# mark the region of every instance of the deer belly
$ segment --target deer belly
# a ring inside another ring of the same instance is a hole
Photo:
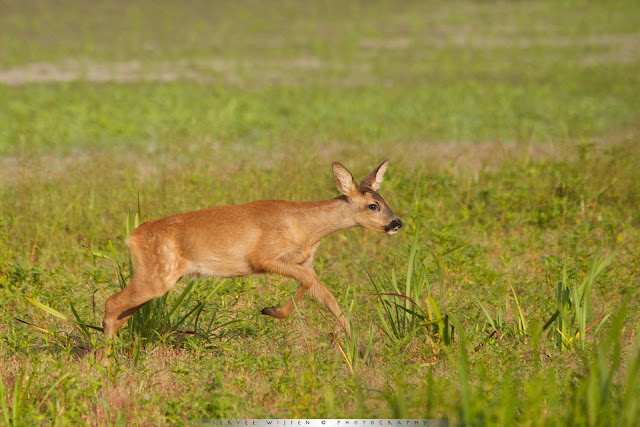
[[[185,274],[189,275],[198,276],[225,277],[236,277],[250,275],[255,273],[248,262],[244,260],[224,258],[211,258],[192,264]]]

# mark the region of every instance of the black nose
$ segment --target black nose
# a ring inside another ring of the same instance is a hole
[[[394,230],[396,231],[402,227],[402,222],[400,219],[396,219],[394,220],[386,226],[384,228],[386,232],[388,232],[392,230]]]

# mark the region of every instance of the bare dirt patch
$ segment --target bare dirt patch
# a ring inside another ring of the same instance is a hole
[[[311,56],[304,56],[293,58],[249,58],[245,59],[205,58],[189,60],[161,61],[143,61],[135,60],[114,62],[70,59],[57,62],[35,62],[12,68],[0,70],[0,84],[14,86],[35,83],[60,83],[76,81],[127,83],[148,81],[155,82],[169,82],[183,80],[202,82],[221,82],[233,85],[256,84],[283,84],[294,85],[310,79],[314,81],[329,81],[333,84],[349,87],[362,84],[382,84],[381,77],[373,74],[374,62],[371,55],[377,56],[381,52],[413,50],[419,47],[445,49],[449,47],[462,47],[482,49],[525,49],[532,48],[553,49],[558,48],[579,49],[585,53],[577,58],[577,64],[584,67],[603,64],[626,64],[640,61],[640,34],[607,34],[572,37],[551,34],[542,36],[524,36],[511,33],[508,29],[494,34],[480,34],[472,28],[441,25],[435,28],[421,39],[402,37],[364,38],[359,42],[360,54],[358,60],[350,63],[339,63]]]
[[[366,67],[327,62],[314,57],[307,56],[289,59],[268,59],[230,60],[219,58],[188,60],[146,62],[138,61],[105,62],[66,60],[54,63],[38,62],[0,71],[0,84],[16,86],[32,83],[60,83],[76,81],[127,83],[145,81],[168,82],[183,80],[202,82],[209,82],[219,80],[231,84],[256,81],[270,81],[278,77],[286,79],[296,74],[312,71],[351,70],[359,73],[366,72]]]
[[[374,39],[365,39],[360,42],[360,47],[368,49],[387,49],[391,50],[400,49],[406,49],[410,47],[412,42],[410,38],[379,38]]]
[[[204,77],[196,69],[203,68],[221,72],[227,72],[235,68],[235,64],[229,61],[211,60],[197,64],[198,67],[190,67],[185,61],[171,62],[159,62],[151,64],[143,64],[138,61],[112,62],[84,62],[67,60],[56,63],[49,63],[41,62],[28,64],[24,66],[0,71],[0,83],[13,86],[31,83],[53,83],[68,82],[80,80],[95,82],[116,82],[121,83],[143,81],[174,81],[180,79],[200,80]]]
[[[486,49],[509,48],[525,49],[530,48],[580,48],[590,52],[577,62],[583,66],[587,66],[603,64],[625,64],[640,61],[640,34],[614,34],[592,35],[581,37],[570,37],[558,35],[551,35],[539,37],[514,35],[507,33],[495,35],[487,35],[479,34],[471,28],[457,27],[453,28],[442,27],[434,29],[433,33],[423,39],[424,44],[439,48],[445,48],[449,46],[484,48]]]

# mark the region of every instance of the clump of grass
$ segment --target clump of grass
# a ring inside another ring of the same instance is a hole
[[[507,295],[505,295],[505,308],[504,312],[497,298],[493,304],[498,306],[497,314],[492,315],[490,310],[483,302],[471,283],[467,283],[470,289],[476,302],[477,302],[485,316],[487,323],[491,326],[490,335],[483,341],[487,341],[490,338],[495,337],[499,340],[502,334],[506,331],[512,332],[517,336],[521,338],[526,338],[529,334],[529,323],[525,315],[519,298],[515,289],[511,283],[508,284],[510,293],[507,290]],[[504,313],[509,311],[509,300],[512,299],[517,309],[517,313],[515,325],[509,325],[505,317]]]
[[[0,374],[0,412],[6,426],[21,426],[36,423],[37,418],[37,408],[43,407],[47,402],[49,397],[56,388],[72,374],[66,373],[59,376],[46,390],[43,388],[34,393],[34,384],[37,384],[41,379],[36,369],[32,369],[30,373],[27,373],[27,369],[21,368],[15,375],[14,380],[13,389],[7,389]]]
[[[420,310],[420,305],[415,301],[421,301],[428,284],[425,268],[419,264],[419,256],[426,240],[429,236],[429,232],[420,240],[419,223],[416,227],[408,255],[405,285],[402,291],[394,268],[389,276],[383,269],[378,280],[380,288],[375,281],[371,282],[376,286],[377,294],[380,298],[376,307],[382,327],[388,337],[400,341],[408,339],[421,328],[432,323],[426,321],[427,317]]]
[[[5,425],[10,426],[20,425],[24,418],[24,412],[23,414],[27,394],[26,389],[29,388],[31,377],[28,377],[26,385],[24,382],[24,374],[21,370],[14,380],[14,386],[11,394],[7,396],[7,391],[0,375],[0,410],[2,411]],[[9,398],[10,402],[8,405],[7,401],[7,397]]]
[[[426,265],[421,259],[420,255],[430,234],[430,230],[421,237],[421,227],[419,222],[415,228],[409,248],[407,259],[404,289],[402,289],[395,269],[391,269],[391,275],[381,269],[377,281],[373,278],[354,244],[350,238],[353,249],[357,254],[364,269],[376,291],[371,297],[377,297],[376,308],[380,329],[398,348],[410,342],[418,333],[425,332],[428,339],[435,352],[439,351],[439,344],[449,345],[453,343],[455,329],[449,320],[449,316],[442,313],[443,282],[440,275],[440,304],[434,297],[427,273]]]
[[[366,363],[370,361],[374,342],[374,329],[370,328],[368,333],[363,333],[364,328],[360,322],[355,322],[353,314],[355,311],[357,303],[357,298],[354,290],[348,286],[342,305],[345,309],[343,315],[346,317],[350,327],[350,335],[344,334],[342,340],[338,339],[338,335],[332,332],[332,336],[351,372],[353,374],[362,361]]]
[[[557,309],[545,325],[543,329],[554,326],[550,333],[559,350],[569,350],[579,341],[584,349],[586,342],[587,333],[595,326],[596,333],[612,313],[607,314],[603,312],[594,318],[592,314],[592,305],[591,298],[592,288],[597,278],[614,258],[616,251],[605,257],[600,257],[597,251],[592,256],[591,268],[588,273],[580,283],[573,278],[569,278],[567,270],[567,257],[566,252],[562,270],[562,277],[557,286]]]
[[[0,276],[3,279],[0,283],[5,282],[7,287],[14,288],[20,288],[24,289],[28,286],[39,285],[41,282],[42,271],[28,263],[25,256],[23,256],[21,261],[12,260],[8,260],[5,266],[0,266]]]
[[[567,422],[576,425],[605,425],[610,423],[612,419],[618,418],[620,425],[637,425],[640,420],[640,407],[638,403],[637,394],[640,390],[638,379],[640,372],[640,338],[636,338],[628,363],[625,376],[621,371],[623,364],[621,345],[622,332],[626,328],[628,300],[615,312],[608,332],[600,341],[598,348],[593,352],[593,356],[585,368],[586,373],[577,386],[576,391],[566,415]]]

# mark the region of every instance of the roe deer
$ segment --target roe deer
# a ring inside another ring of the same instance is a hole
[[[321,239],[336,231],[358,226],[394,235],[402,227],[402,223],[377,192],[389,162],[385,160],[358,185],[345,167],[336,161],[332,166],[335,185],[343,195],[330,200],[310,202],[299,202],[275,200],[265,200],[239,205],[217,207],[170,216],[162,219],[144,222],[131,233],[127,241],[133,255],[134,265],[133,278],[126,287],[106,300],[103,324],[106,337],[112,338],[123,324],[143,305],[152,299],[162,296],[185,275],[225,277],[236,277],[262,273],[273,273],[295,279],[300,285],[292,299],[297,303],[307,291],[333,314],[348,334],[349,326],[331,292],[320,282],[313,269],[313,257]],[[281,319],[287,318],[294,310],[294,302],[290,300],[284,306],[263,308],[262,313]],[[103,358],[100,351],[97,358]]]

